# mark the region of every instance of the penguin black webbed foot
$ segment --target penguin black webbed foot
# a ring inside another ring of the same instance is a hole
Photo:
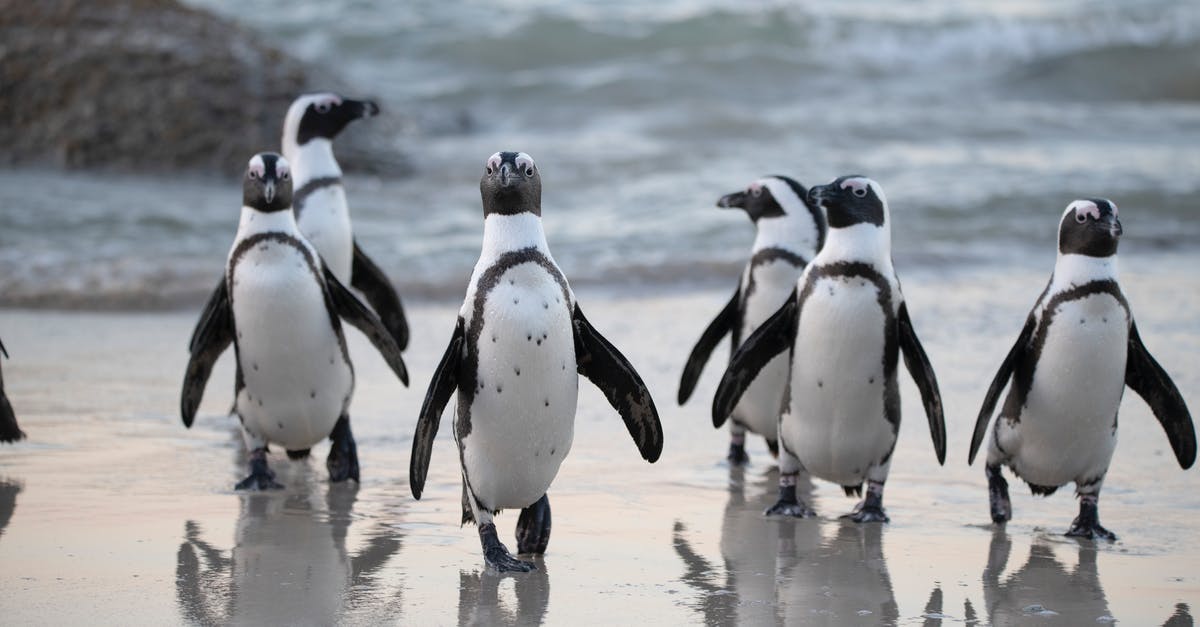
[[[867,504],[865,501],[858,504],[852,512],[842,515],[840,518],[849,520],[856,523],[868,523],[875,522],[886,523],[890,521],[881,505],[871,504]]]
[[[1080,506],[1080,513],[1074,520],[1070,528],[1065,535],[1071,537],[1082,538],[1092,540],[1107,540],[1111,542],[1116,541],[1117,537],[1114,533],[1101,526],[1098,517],[1098,507],[1093,503],[1082,502]]]
[[[348,479],[360,482],[360,472],[357,454],[357,447],[350,428],[348,417],[342,416],[336,424],[330,436],[332,444],[326,463],[327,468],[331,482],[342,482]]]
[[[479,526],[479,533],[486,563],[500,572],[529,572],[536,569],[536,565],[531,562],[525,562],[514,557],[498,538],[494,524],[490,523]]]
[[[771,516],[775,515],[799,518],[805,518],[815,516],[816,512],[800,501],[796,495],[796,490],[794,485],[789,486],[780,486],[779,493],[779,500],[773,505],[764,511],[764,515]]]
[[[985,472],[988,480],[989,502],[991,516],[993,523],[1002,524],[1011,519],[1012,513],[1011,502],[1008,490],[1008,484],[1001,472],[1001,465],[985,466]]]
[[[749,464],[749,457],[745,450],[744,443],[731,443],[729,449],[726,459],[731,466],[744,466]]]
[[[268,467],[265,450],[260,449],[251,453],[249,464],[251,474],[235,485],[235,490],[279,490],[285,487],[281,484],[275,481],[275,473]]]
[[[544,554],[547,548],[551,530],[551,511],[548,500],[548,496],[544,494],[538,501],[522,510],[517,523],[516,535],[519,554]]]

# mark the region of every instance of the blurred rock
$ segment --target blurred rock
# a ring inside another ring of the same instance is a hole
[[[156,172],[183,169],[215,174],[239,173],[249,156],[261,150],[278,150],[283,115],[294,96],[308,90],[336,90],[363,96],[318,68],[308,67],[267,44],[257,34],[221,18],[170,0],[0,0],[0,165],[37,164],[65,168]],[[370,132],[355,133],[353,126],[339,142],[339,158],[347,169],[392,175],[407,171],[403,157],[387,144],[386,119],[376,119]]]

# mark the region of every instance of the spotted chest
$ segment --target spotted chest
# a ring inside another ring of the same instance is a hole
[[[461,378],[455,427],[465,472],[476,495],[488,508],[526,507],[545,492],[572,444],[578,385],[569,289],[557,268],[549,263],[531,260],[498,265],[484,273],[474,297],[467,327],[466,376]]]
[[[254,435],[292,450],[307,448],[327,437],[347,404],[353,387],[353,376],[338,322],[329,311],[313,254],[297,241],[267,241],[254,245],[236,259],[228,274],[236,335],[237,356],[243,383],[235,402],[244,427]]]
[[[847,274],[817,270],[806,276],[795,339],[787,410],[781,422],[781,435],[786,445],[814,475],[846,485],[858,485],[870,467],[888,455],[895,443],[898,414],[895,373],[896,352],[895,323],[890,284],[876,273]]]

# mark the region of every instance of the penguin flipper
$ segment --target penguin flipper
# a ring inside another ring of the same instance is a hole
[[[732,331],[739,317],[740,303],[740,284],[731,299],[710,323],[690,353],[681,378],[677,399],[679,405],[685,404],[693,392],[702,371],[712,352],[724,336]]]
[[[795,340],[799,311],[797,292],[793,292],[779,309],[748,337],[734,353],[717,389],[712,406],[713,425],[718,428],[724,424],[745,391],[763,368],[777,355],[791,348]]]
[[[986,433],[987,428],[1001,393],[1007,385],[1014,372],[1016,365],[1023,360],[1033,336],[1036,325],[1035,317],[1031,314],[1028,318],[1020,334],[999,368],[990,385],[977,418],[970,446],[968,458],[968,465],[972,464]]]
[[[338,316],[362,332],[380,353],[396,375],[407,388],[409,382],[408,374],[399,347],[378,316],[363,304],[357,297],[338,281],[329,268],[325,266],[324,275],[330,307]]]
[[[190,429],[213,367],[219,357],[234,340],[235,332],[233,316],[226,279],[222,278],[205,307],[189,342],[190,356],[186,371],[181,397],[181,415],[184,425]]]
[[[944,465],[946,450],[946,431],[944,419],[944,411],[936,376],[929,360],[916,334],[905,303],[901,302],[898,312],[897,321],[899,345],[904,358],[904,362],[919,390],[927,417],[936,455],[939,463]]]
[[[1164,429],[1179,463],[1182,468],[1187,469],[1195,462],[1197,447],[1194,425],[1184,399],[1169,376],[1148,351],[1140,339],[1135,323],[1131,322],[1129,333],[1125,383],[1145,400]]]
[[[643,458],[652,464],[659,458],[663,445],[663,432],[657,411],[651,395],[638,373],[623,355],[591,325],[576,303],[573,314],[574,340],[578,373],[586,377],[602,392],[614,409],[620,413]]]
[[[367,301],[383,323],[401,351],[406,350],[409,340],[409,328],[401,301],[392,284],[383,271],[366,255],[355,240],[353,247],[353,257],[351,273],[351,286],[361,291]]]
[[[26,437],[24,432],[20,429],[16,419],[15,414],[6,396],[3,383],[2,372],[0,372],[0,442],[14,442],[22,439]],[[0,354],[8,356],[1,341],[0,342]]]
[[[434,373],[421,408],[413,439],[409,473],[411,491],[415,499],[420,499],[427,475],[434,440],[438,430],[442,413],[451,396],[457,387],[465,339],[465,322],[460,316],[448,346]]]

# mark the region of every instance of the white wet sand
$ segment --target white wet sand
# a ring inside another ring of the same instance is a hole
[[[860,526],[836,520],[855,504],[835,486],[817,481],[812,498],[821,518],[802,521],[767,519],[759,514],[775,498],[774,473],[761,440],[751,443],[752,466],[742,474],[721,464],[728,432],[712,430],[708,408],[727,350],[718,350],[688,407],[673,404],[680,369],[696,337],[728,297],[725,290],[638,296],[597,289],[578,290],[589,317],[637,365],[658,401],[667,439],[660,462],[644,464],[618,417],[595,389],[582,382],[575,444],[550,492],[555,525],[549,551],[533,574],[501,577],[484,569],[474,528],[459,528],[459,472],[446,412],[423,501],[412,501],[406,480],[411,434],[426,385],[452,329],[456,303],[410,305],[415,338],[406,356],[414,387],[403,389],[360,335],[350,334],[359,382],[352,410],[363,470],[362,486],[328,484],[322,444],[306,464],[271,456],[287,491],[239,495],[230,488],[246,472],[234,420],[222,415],[232,399],[232,359],[223,357],[192,431],[182,428],[177,408],[187,338],[197,313],[115,314],[0,310],[0,330],[12,358],[3,365],[8,392],[29,441],[0,448],[0,619],[5,624],[165,624],[185,622],[275,624],[438,624],[549,623],[940,624],[1026,624],[1096,624],[1112,617],[1124,624],[1189,624],[1200,600],[1200,475],[1179,470],[1160,427],[1140,399],[1128,392],[1121,413],[1120,442],[1101,500],[1101,520],[1121,538],[1116,544],[1080,542],[1061,536],[1077,511],[1070,487],[1045,500],[1013,481],[1015,520],[1000,532],[990,528],[982,468],[965,466],[967,444],[982,394],[1047,277],[1047,273],[1009,276],[988,269],[953,275],[900,272],[918,332],[938,373],[947,410],[949,453],[946,467],[937,467],[915,387],[903,375],[904,423],[885,499],[892,524]],[[1146,344],[1175,379],[1194,412],[1200,408],[1200,280],[1190,273],[1194,255],[1124,260],[1123,282]],[[517,512],[505,512],[497,523],[510,548]]]

